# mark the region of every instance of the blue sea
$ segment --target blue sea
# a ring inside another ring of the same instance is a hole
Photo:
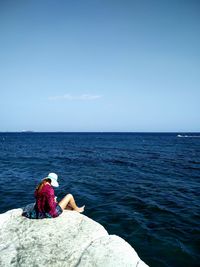
[[[22,207],[34,201],[33,193],[38,182],[50,172],[56,172],[59,176],[60,187],[55,191],[59,201],[66,193],[73,193],[78,205],[86,205],[85,215],[95,220],[104,226],[110,234],[117,234],[130,243],[135,249],[143,261],[153,267],[197,267],[200,263],[199,251],[200,245],[200,133],[183,134],[177,133],[0,133],[0,213],[15,208]]]

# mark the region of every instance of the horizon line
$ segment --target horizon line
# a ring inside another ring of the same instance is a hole
[[[199,133],[200,135],[200,131],[40,131],[28,130],[26,131],[0,131],[0,133]]]

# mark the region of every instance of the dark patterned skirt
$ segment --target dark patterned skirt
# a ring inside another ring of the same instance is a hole
[[[27,208],[25,208],[22,214],[22,216],[32,219],[38,219],[49,218],[53,218],[51,214],[46,212],[41,212],[37,211],[35,204],[34,206],[30,207],[30,206]],[[63,211],[61,207],[57,204],[56,209],[56,215],[58,215],[54,217],[58,217]]]

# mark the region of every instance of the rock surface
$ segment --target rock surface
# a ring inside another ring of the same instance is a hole
[[[88,267],[92,266],[101,267],[122,267],[126,266],[135,267],[148,267],[139,257],[132,247],[120,237],[113,235],[108,235],[107,231],[98,223],[85,216],[73,211],[65,211],[58,217],[53,219],[31,220],[21,216],[23,209],[16,209],[0,214],[0,266],[4,267],[11,266],[29,267],[33,266],[42,267],[52,266],[57,267]]]

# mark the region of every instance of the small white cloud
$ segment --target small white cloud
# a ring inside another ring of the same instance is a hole
[[[95,100],[103,97],[100,95],[94,95],[88,94],[76,95],[66,94],[62,96],[55,96],[49,97],[49,100],[80,100],[84,101],[89,100]]]

